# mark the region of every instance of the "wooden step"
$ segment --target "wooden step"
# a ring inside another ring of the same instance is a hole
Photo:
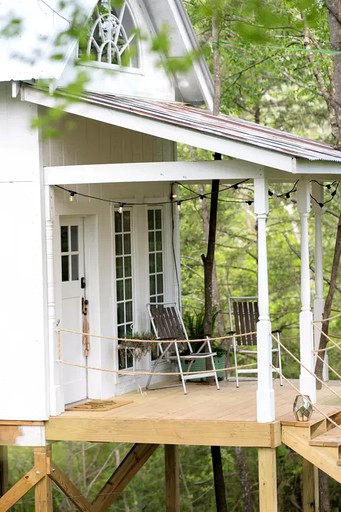
[[[322,438],[326,435],[332,435],[330,430],[313,439],[309,439],[309,429],[301,428],[297,428],[296,426],[282,425],[282,442],[304,458],[326,473],[340,483],[341,483],[341,450],[340,445],[335,440],[336,434],[333,438],[334,444],[330,445],[323,444]],[[341,430],[335,427],[337,431]],[[315,439],[317,444],[314,445]],[[326,437],[323,441],[326,442]]]
[[[309,444],[312,446],[322,446],[337,447],[341,446],[341,428],[339,427],[334,427],[319,435],[310,440]]]

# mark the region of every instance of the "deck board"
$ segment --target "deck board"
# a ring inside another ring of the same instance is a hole
[[[111,410],[91,412],[87,411],[68,411],[57,417],[50,418],[46,425],[46,438],[50,441],[59,441],[127,442],[170,444],[273,447],[281,444],[281,418],[293,418],[292,405],[297,392],[286,382],[281,388],[277,379],[274,383],[276,402],[276,421],[271,423],[256,423],[256,399],[257,381],[245,380],[240,383],[240,387],[236,389],[234,381],[222,381],[219,392],[214,386],[201,383],[188,383],[188,394],[184,396],[182,386],[155,390],[129,393],[115,399],[129,400],[133,402]],[[324,412],[329,413],[341,408],[341,399],[333,396],[325,389],[318,392],[318,401]],[[338,389],[341,395],[341,384],[336,382]],[[314,411],[313,416],[318,417],[318,413]]]

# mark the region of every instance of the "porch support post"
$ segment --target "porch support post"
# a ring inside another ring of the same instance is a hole
[[[302,504],[303,512],[315,512],[315,510],[319,510],[315,506],[315,474],[314,465],[308,461],[304,457],[302,460]]]
[[[7,446],[0,446],[0,497],[5,494],[8,489],[8,450]]]
[[[258,344],[257,356],[258,378],[257,401],[257,422],[270,422],[275,420],[275,404],[272,374],[272,351],[271,328],[269,313],[268,280],[267,250],[266,239],[266,223],[268,212],[268,181],[264,178],[258,178],[254,180],[254,193],[255,197],[254,210],[257,217],[258,237],[258,292],[259,320],[257,324],[257,336]]]
[[[313,317],[310,304],[310,277],[309,254],[309,243],[308,222],[310,210],[310,183],[303,180],[299,180],[297,188],[298,211],[301,219],[301,310],[299,319],[300,323],[300,360],[302,364],[300,376],[300,392],[309,396],[313,403],[316,403],[316,387],[314,375],[313,340]]]
[[[312,209],[314,213],[315,223],[315,296],[313,304],[314,330],[314,342],[315,349],[316,351],[319,347],[322,325],[322,321],[325,301],[323,291],[323,257],[322,234],[322,208],[319,204],[323,204],[324,196],[323,191],[323,187],[314,181],[312,184],[312,196],[316,199],[312,203]],[[324,358],[323,379],[328,381],[328,368],[326,364],[328,361],[328,352],[325,352]]]
[[[277,512],[277,486],[276,463],[276,449],[272,448],[258,448],[258,461],[259,483],[259,512]]]
[[[53,512],[52,503],[52,482],[48,475],[50,472],[51,450],[51,446],[46,446],[44,447],[38,447],[34,448],[34,462],[36,471],[36,475],[40,473],[45,476],[36,483],[35,488],[35,512]]]
[[[177,445],[165,445],[165,492],[166,508],[166,512],[178,512],[180,509],[180,495],[179,472],[179,453]]]
[[[57,362],[56,320],[55,305],[55,290],[54,267],[54,224],[53,220],[54,216],[54,194],[53,187],[45,186],[45,203],[46,213],[45,211],[46,221],[45,229],[46,235],[46,254],[47,276],[47,290],[48,312],[48,331],[49,347],[50,387],[50,415],[57,415],[64,411],[64,401],[61,395],[59,364]]]

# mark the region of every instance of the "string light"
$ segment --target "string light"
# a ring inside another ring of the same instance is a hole
[[[106,202],[117,208],[119,213],[123,213],[124,206],[150,206],[152,207],[175,203],[179,212],[181,211],[181,207],[183,202],[198,200],[201,205],[204,199],[210,199],[212,193],[208,192],[204,194],[197,192],[191,188],[179,182],[174,182],[171,186],[177,185],[191,193],[192,196],[179,199],[178,194],[172,191],[170,195],[170,199],[165,201],[145,202],[137,202],[125,203],[104,198],[94,196],[76,191],[57,185],[55,187],[69,193],[69,200],[71,203],[76,195],[90,199]],[[315,182],[322,187],[326,188],[330,193],[330,197],[323,203],[317,200],[311,194],[311,199],[313,200],[322,208],[329,202],[333,200],[338,192],[339,182],[335,181],[327,184],[320,183],[315,180],[311,180],[311,182]],[[297,184],[299,180],[297,180],[291,189],[281,194],[277,194],[272,190],[268,189],[268,196],[272,198],[277,198],[288,199],[295,203],[296,201],[291,198],[292,193],[297,192]],[[237,199],[226,199],[219,196],[217,201],[221,202],[252,205],[254,202],[253,198]],[[244,187],[240,187],[241,184],[250,180],[246,179],[225,187],[220,188],[219,193],[230,190],[240,190]]]
[[[323,202],[323,203],[316,200],[312,195],[310,196],[312,200],[313,200],[322,208],[324,208],[325,205],[333,200],[337,193],[337,191],[339,186],[339,182],[334,182],[331,184],[324,185],[330,191],[332,186],[336,187],[334,189],[330,194],[330,198]],[[322,186],[324,186],[320,184],[321,183],[315,182]]]

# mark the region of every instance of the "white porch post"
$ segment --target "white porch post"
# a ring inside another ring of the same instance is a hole
[[[318,203],[323,204],[324,196],[323,191],[323,187],[314,181],[312,184],[312,195],[317,200],[312,202],[312,207],[315,219],[315,296],[313,305],[314,321],[315,321],[314,328],[314,348],[318,350],[322,325],[322,321],[325,299],[324,301],[323,286],[323,263],[322,228],[322,208]],[[328,381],[328,367],[324,363],[323,374],[323,379]],[[328,363],[328,353],[325,351],[325,363]]]
[[[309,256],[309,244],[308,221],[310,210],[310,183],[303,180],[299,180],[297,188],[298,210],[300,214],[301,222],[301,301],[300,324],[300,360],[302,364],[300,376],[300,390],[302,394],[309,395],[314,404],[316,401],[316,388],[315,379],[311,372],[314,372],[313,343],[313,317],[310,304],[310,279]]]
[[[53,416],[59,414],[64,411],[64,404],[60,382],[60,366],[57,362],[56,322],[55,303],[55,290],[54,267],[54,245],[53,241],[54,231],[53,223],[54,209],[54,197],[53,188],[49,186],[45,186],[45,201],[46,223],[45,229],[46,231],[46,254],[47,276],[47,291],[48,313],[48,329],[49,351],[49,362],[50,372],[49,376],[50,392],[50,409],[49,414]]]
[[[259,320],[257,324],[257,332],[258,348],[257,353],[258,375],[257,404],[257,422],[270,422],[275,420],[275,406],[274,393],[272,379],[272,352],[271,327],[269,315],[268,280],[267,250],[266,241],[266,223],[268,212],[268,184],[266,178],[256,178],[254,181],[254,191],[255,197],[254,210],[257,217],[258,233],[258,290]]]

